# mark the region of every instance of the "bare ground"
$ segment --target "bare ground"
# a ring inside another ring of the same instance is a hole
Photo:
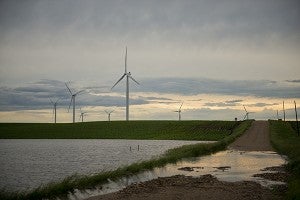
[[[103,200],[124,199],[133,200],[144,199],[142,200],[159,199],[169,200],[178,199],[206,199],[217,200],[221,199],[230,200],[238,199],[240,200],[265,199],[263,200],[272,199],[283,199],[282,195],[283,191],[277,194],[268,189],[263,187],[258,183],[246,181],[233,183],[229,182],[218,181],[216,178],[209,174],[197,178],[182,176],[181,175],[156,179],[141,183],[133,184],[120,191],[113,193],[89,198],[89,200]],[[228,148],[245,151],[272,151],[273,149],[270,143],[268,122],[262,121],[254,121],[250,129],[233,143]],[[284,179],[281,172],[276,174],[280,175],[278,179]],[[276,179],[276,175],[274,173],[272,179]],[[265,178],[268,178],[268,175],[264,174]]]

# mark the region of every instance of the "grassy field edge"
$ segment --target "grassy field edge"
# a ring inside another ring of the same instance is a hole
[[[300,137],[298,137],[296,133],[292,128],[290,122],[276,121],[270,120],[270,129],[271,141],[272,145],[276,150],[280,154],[288,156],[288,160],[287,169],[291,174],[290,178],[288,182],[288,190],[286,195],[286,199],[290,199],[292,200],[296,199],[300,199]]]
[[[200,144],[188,145],[173,149],[169,150],[163,155],[157,158],[150,160],[132,164],[131,165],[119,168],[113,171],[100,173],[96,175],[90,176],[84,176],[74,175],[66,178],[62,181],[58,183],[51,183],[47,185],[40,187],[29,192],[25,192],[11,193],[4,191],[0,191],[0,199],[53,199],[59,197],[67,197],[68,193],[73,193],[76,189],[83,190],[90,188],[93,188],[98,185],[103,184],[108,182],[108,179],[112,180],[116,180],[122,177],[133,175],[146,170],[150,170],[156,167],[160,167],[165,165],[169,163],[175,163],[181,159],[191,157],[195,157],[203,155],[207,155],[224,149],[232,142],[238,137],[244,133],[251,125],[252,121],[244,121],[235,128],[232,133],[221,140],[215,143],[207,144]]]

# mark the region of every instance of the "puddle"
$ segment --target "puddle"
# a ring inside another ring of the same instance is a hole
[[[156,168],[152,171],[148,171],[132,176],[123,178],[116,182],[109,182],[108,184],[102,185],[102,189],[87,190],[83,193],[78,191],[74,195],[70,195],[70,199],[83,199],[89,197],[118,191],[133,183],[146,181],[161,177],[165,177],[177,175],[183,175],[197,177],[206,174],[210,174],[218,178],[218,180],[231,182],[242,181],[254,181],[259,183],[263,186],[269,187],[272,185],[285,184],[282,182],[267,180],[259,176],[254,177],[253,174],[273,173],[277,172],[268,167],[278,166],[286,164],[286,159],[275,152],[271,151],[250,151],[248,152],[232,150],[226,150],[211,155],[188,159],[183,160],[175,164],[169,164],[161,168]]]

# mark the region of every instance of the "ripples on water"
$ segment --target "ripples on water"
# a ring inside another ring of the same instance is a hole
[[[3,139],[0,142],[0,188],[5,188],[12,191],[21,190],[32,189],[49,182],[62,180],[62,179],[75,173],[88,175],[97,173],[102,171],[113,170],[119,167],[143,160],[147,160],[163,153],[167,150],[173,148],[188,144],[201,143],[198,141],[185,141],[163,140],[112,140],[86,139],[53,139],[49,140],[45,139],[17,139],[13,140]]]

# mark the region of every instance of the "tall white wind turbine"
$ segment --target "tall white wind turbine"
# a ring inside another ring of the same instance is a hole
[[[56,123],[56,118],[57,120],[56,115],[57,111],[56,110],[58,101],[62,98],[57,99],[54,103],[50,97],[49,99],[50,101],[53,106],[53,111],[54,119],[54,123]]]
[[[127,72],[127,48],[126,46],[125,59],[125,71],[124,73],[119,80],[115,83],[111,89],[113,89],[125,76],[126,78],[126,121],[129,121],[129,79],[130,79],[139,85],[139,83],[132,77],[130,72]]]
[[[178,112],[179,122],[181,119],[181,110],[183,103],[183,101],[179,109],[179,110],[173,112]]]
[[[72,92],[68,85],[67,84],[66,82],[65,84],[66,86],[71,95],[71,100],[69,105],[68,112],[69,112],[70,107],[73,101],[73,123],[75,123],[75,99],[78,94],[84,91],[85,90],[78,91],[80,92],[72,93]]]
[[[106,114],[107,112],[108,117],[108,121],[111,121],[111,113],[115,111],[114,110],[110,111],[106,111],[105,109]]]

